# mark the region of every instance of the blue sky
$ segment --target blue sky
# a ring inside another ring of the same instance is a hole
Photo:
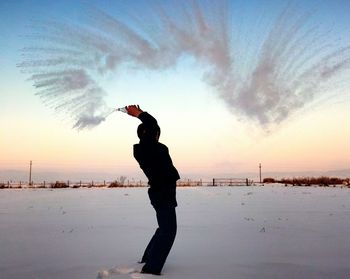
[[[124,68],[107,76],[102,82],[109,94],[105,100],[111,107],[137,103],[158,118],[162,128],[161,141],[168,145],[178,168],[186,175],[194,174],[201,176],[218,173],[236,173],[256,170],[260,161],[270,171],[299,170],[320,170],[346,168],[350,165],[349,149],[346,140],[350,135],[349,125],[338,125],[349,119],[349,87],[346,83],[341,89],[341,97],[328,99],[315,106],[305,107],[290,117],[271,133],[267,134],[254,123],[229,110],[225,104],[203,80],[203,65],[192,58],[184,56],[174,67],[161,71],[156,71]],[[28,160],[33,160],[40,169],[47,170],[76,171],[93,170],[114,172],[118,175],[141,175],[132,156],[131,147],[137,140],[135,131],[138,121],[116,112],[95,129],[80,132],[71,129],[71,124],[64,115],[56,114],[54,110],[44,105],[27,79],[28,75],[22,74],[16,66],[22,59],[20,50],[32,43],[26,38],[31,20],[55,19],[64,22],[81,22],[85,15],[84,4],[77,1],[5,1],[0,1],[0,34],[2,38],[0,45],[0,103],[2,108],[0,112],[1,133],[0,146],[0,169],[26,168]],[[248,40],[252,46],[265,37],[267,31],[288,1],[232,1],[232,23],[241,31],[238,45],[247,46]],[[348,17],[350,2],[345,0],[311,1],[295,1],[302,12],[310,11],[314,13],[310,20],[310,25],[315,24],[330,29],[329,40],[333,45],[338,38],[342,45],[350,44],[350,21]],[[154,9],[150,1],[85,1],[121,20],[129,26],[138,28],[133,17],[146,18]],[[206,8],[210,8],[209,1],[200,1]],[[174,6],[174,1],[166,1],[166,7]],[[231,38],[237,38],[236,32]]]

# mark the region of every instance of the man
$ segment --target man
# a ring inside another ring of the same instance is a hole
[[[158,224],[158,228],[149,243],[140,262],[145,264],[142,269],[141,273],[160,275],[165,262],[173,244],[176,234],[177,227],[175,207],[177,206],[176,195],[176,182],[180,177],[178,172],[173,164],[167,147],[163,144],[159,143],[160,129],[155,118],[146,112],[142,111],[139,106],[131,105],[126,108],[129,115],[139,118],[142,122],[138,127],[137,132],[140,142],[134,145],[134,156],[143,171],[147,177],[149,186],[148,193],[151,203],[155,210]]]

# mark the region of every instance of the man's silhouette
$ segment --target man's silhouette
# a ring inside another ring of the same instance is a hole
[[[132,105],[127,107],[127,111],[129,115],[139,118],[142,122],[138,127],[137,132],[140,142],[134,145],[134,156],[143,171],[147,177],[149,186],[148,193],[151,203],[155,210],[158,224],[158,228],[149,243],[140,262],[145,264],[142,269],[141,273],[146,273],[160,275],[162,269],[175,239],[177,227],[175,207],[177,206],[176,195],[176,182],[180,177],[178,172],[173,164],[167,147],[163,144],[159,143],[160,129],[155,118],[146,112],[142,111],[138,106]]]

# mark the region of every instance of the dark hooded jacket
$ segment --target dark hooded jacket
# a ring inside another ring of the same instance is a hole
[[[140,143],[134,145],[134,156],[143,171],[149,180],[148,183],[150,187],[148,191],[151,204],[155,207],[177,207],[176,196],[176,182],[180,177],[178,172],[172,162],[167,146],[157,141],[154,134],[150,135],[146,133],[146,135],[140,138]],[[145,130],[152,131],[160,131],[160,129],[155,118],[146,112],[142,112],[139,116],[139,118],[142,122]]]

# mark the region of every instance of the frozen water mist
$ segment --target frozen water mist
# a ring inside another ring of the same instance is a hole
[[[68,113],[75,122],[74,128],[81,129],[98,125],[102,122],[111,110],[104,101],[106,93],[99,85],[105,76],[130,67],[142,70],[152,70],[159,71],[174,67],[182,56],[191,56],[204,67],[203,79],[236,115],[255,122],[266,129],[281,122],[316,98],[323,92],[337,84],[337,78],[350,67],[350,46],[334,46],[327,33],[319,26],[311,26],[309,22],[313,15],[302,13],[289,4],[282,12],[269,30],[264,35],[261,43],[255,42],[254,51],[245,53],[237,38],[245,38],[250,34],[240,34],[240,27],[233,24],[231,1],[177,1],[163,2],[149,1],[149,12],[142,9],[130,11],[129,20],[124,21],[95,8],[85,8],[86,19],[79,24],[70,24],[59,22],[38,22],[33,25],[34,34],[30,36],[34,41],[34,46],[22,49],[24,60],[18,66],[29,76],[43,101],[57,110]]]
[[[327,38],[329,34],[322,30],[320,26],[311,26],[307,23],[312,17],[307,13],[300,13],[289,5],[280,15],[256,52],[256,64],[249,65],[247,71],[243,73],[239,82],[235,79],[238,75],[239,69],[235,68],[227,83],[219,88],[221,95],[230,107],[248,117],[257,120],[264,128],[268,128],[274,124],[279,124],[294,112],[303,107],[316,98],[337,86],[339,81],[350,65],[350,46],[340,48],[335,46]]]

